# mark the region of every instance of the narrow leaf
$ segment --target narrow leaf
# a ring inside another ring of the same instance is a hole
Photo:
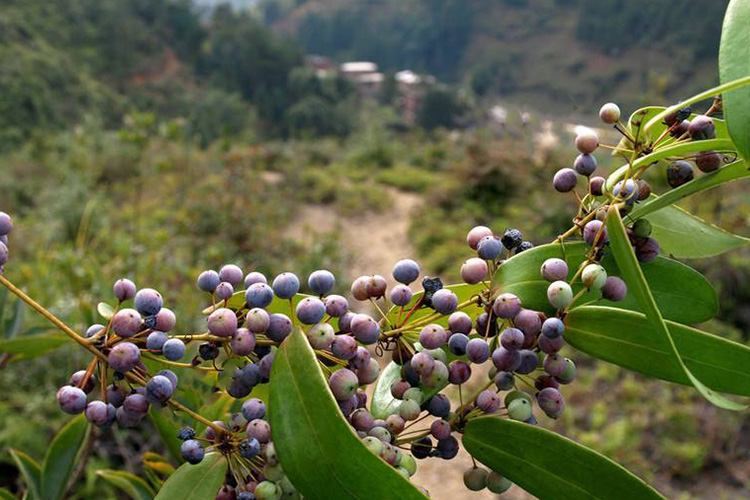
[[[719,55],[719,72],[721,84],[725,84],[750,75],[750,27],[750,0],[732,0],[729,4],[725,15],[721,39]],[[738,150],[743,158],[750,159],[750,87],[745,87],[723,94],[723,111],[726,118],[730,134]]]
[[[645,217],[652,224],[652,235],[659,243],[663,252],[677,258],[702,258],[715,256],[750,243],[750,239],[731,233],[706,222],[676,206],[668,206]]]
[[[90,428],[89,424],[83,415],[79,415],[68,422],[58,434],[52,440],[43,461],[41,483],[42,498],[46,500],[54,500],[62,497],[71,478],[72,473],[76,465],[76,460],[84,444]]]
[[[53,350],[67,343],[67,337],[57,334],[46,334],[28,335],[7,339],[0,340],[0,352],[9,354],[20,355],[29,358],[38,356]]]
[[[279,458],[289,479],[306,498],[383,499],[387,498],[410,499],[425,499],[418,489],[381,459],[368,450],[343,417],[331,393],[314,353],[301,330],[297,329],[288,337],[277,351],[270,379],[270,420],[274,436],[284,436],[274,440]],[[314,463],[314,473],[310,470]]]
[[[11,449],[10,453],[13,459],[20,471],[26,484],[31,499],[41,499],[41,467],[34,459],[22,451]]]
[[[111,470],[98,470],[97,475],[103,479],[116,487],[125,493],[134,500],[152,500],[155,494],[154,490],[147,482],[131,473],[123,471]]]
[[[667,192],[659,196],[653,196],[647,201],[637,205],[633,211],[626,217],[625,221],[634,221],[651,213],[659,210],[693,194],[707,190],[719,185],[750,176],[750,172],[745,161],[740,160],[732,163],[714,172],[702,176]]]
[[[618,210],[612,208],[606,217],[606,224],[613,253],[629,289],[629,293],[633,294],[642,307],[649,324],[649,329],[652,333],[654,345],[667,345],[672,355],[669,361],[670,365],[676,364],[685,374],[702,395],[716,406],[737,411],[742,410],[746,407],[736,403],[705,386],[685,365],[659,310],[630,244]]]
[[[213,499],[224,482],[228,465],[225,457],[219,453],[208,453],[200,463],[195,465],[187,463],[180,466],[167,480],[156,496],[156,500],[200,500]]]
[[[641,313],[605,307],[587,306],[573,309],[566,317],[565,339],[573,347],[592,356],[649,376],[684,385],[692,385],[691,381],[677,364],[669,361],[673,354],[666,344],[653,342],[654,336],[647,318]],[[717,391],[746,396],[750,396],[750,349],[746,346],[694,328],[672,322],[665,321],[670,333],[687,367],[708,386]]]
[[[665,499],[661,495],[642,480],[615,462],[593,450],[585,447],[555,433],[539,427],[496,417],[482,417],[471,420],[466,427],[462,442],[470,454],[491,469],[504,476],[536,497],[547,500],[592,499],[610,500],[651,499]]]

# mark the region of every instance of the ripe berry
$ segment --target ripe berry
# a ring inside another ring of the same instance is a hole
[[[295,274],[288,272],[284,272],[276,277],[273,281],[272,288],[275,295],[282,299],[290,299],[299,292],[300,284],[299,279]]]
[[[479,242],[477,246],[477,253],[480,258],[486,260],[494,260],[498,258],[503,248],[499,239],[494,236],[484,236]]]
[[[519,366],[516,370],[517,373],[522,374],[528,374],[532,372],[537,368],[539,359],[537,355],[532,351],[528,349],[523,350],[519,351],[520,359],[521,361]]]
[[[424,437],[419,439],[412,442],[411,447],[411,452],[414,457],[418,459],[422,459],[427,458],[430,454],[432,450],[432,440],[428,437]]]
[[[680,138],[686,135],[689,131],[690,121],[685,119],[681,121],[677,124],[672,126],[670,132],[670,136],[677,138]]]
[[[447,333],[442,326],[435,324],[430,324],[423,328],[420,333],[420,344],[427,349],[435,349],[443,346],[447,340]]]
[[[266,283],[254,283],[245,292],[246,303],[249,308],[264,308],[270,305],[273,300],[274,294],[273,290]]]
[[[134,299],[134,304],[137,311],[146,316],[152,316],[159,312],[163,305],[163,300],[160,294],[156,290],[149,288],[144,288],[137,292]]]
[[[215,295],[217,299],[222,300],[228,300],[234,293],[234,289],[232,285],[228,282],[221,282],[217,287],[215,291]]]
[[[648,238],[648,239],[638,243],[635,248],[636,257],[640,262],[645,263],[653,261],[660,254],[660,247],[658,242],[653,238]]]
[[[584,176],[588,177],[593,174],[597,167],[597,163],[596,159],[593,155],[587,154],[581,154],[576,157],[574,164],[574,168],[577,173]]]
[[[366,314],[356,314],[351,321],[350,326],[352,334],[362,343],[368,345],[376,343],[380,334],[380,327],[376,321],[373,318]]]
[[[411,300],[413,295],[411,289],[407,285],[399,284],[392,288],[389,294],[389,297],[392,303],[396,306],[403,307],[407,305]]]
[[[636,179],[637,191],[637,201],[642,201],[646,200],[650,197],[651,193],[651,187],[648,182],[642,179]]]
[[[558,170],[553,179],[553,187],[559,192],[563,193],[572,191],[576,185],[577,181],[577,176],[575,171],[569,168],[563,168]]]
[[[627,285],[621,278],[614,276],[608,276],[601,290],[603,298],[611,301],[618,302],[624,299],[627,294]]]
[[[255,349],[256,343],[256,339],[254,334],[246,328],[239,328],[230,342],[230,345],[233,353],[239,356],[247,356]],[[217,349],[217,355],[218,353],[218,347]]]
[[[70,386],[63,386],[58,390],[56,395],[59,406],[65,412],[71,414],[78,414],[84,411],[86,407],[86,395],[84,391],[76,387]]]
[[[552,338],[542,335],[538,340],[538,345],[541,351],[548,354],[555,353],[560,351],[564,345],[564,341],[562,336],[556,338]]]
[[[161,331],[154,331],[148,335],[146,343],[146,347],[148,350],[152,350],[160,352],[164,344],[168,339],[167,334]]]
[[[241,412],[245,419],[249,422],[256,419],[261,419],[265,417],[266,412],[266,408],[265,404],[262,400],[255,398],[251,398],[244,402],[242,406]]]
[[[469,337],[462,333],[454,333],[449,339],[448,343],[448,347],[451,353],[458,356],[464,355],[466,352],[466,347],[469,341]]]
[[[156,315],[155,318],[155,324],[154,329],[165,332],[171,331],[176,325],[176,317],[173,311],[167,308],[162,307]]]
[[[534,248],[534,244],[532,242],[528,241],[523,241],[514,251],[514,255],[516,255],[527,250]]]
[[[199,289],[205,292],[213,293],[221,281],[219,274],[215,271],[211,270],[207,270],[202,272],[199,276],[197,280],[197,285]]]
[[[146,384],[146,396],[149,402],[154,403],[164,403],[172,396],[174,389],[171,381],[166,377],[162,375],[156,375]]]
[[[189,463],[194,465],[200,463],[203,459],[205,455],[205,451],[202,445],[198,440],[190,439],[183,442],[181,446],[181,454],[184,459]]]
[[[307,297],[298,303],[296,309],[296,314],[301,323],[308,325],[312,325],[321,321],[325,315],[325,306],[321,300],[313,297]]]
[[[506,228],[501,238],[501,242],[506,249],[511,250],[516,248],[523,242],[523,238],[522,233],[518,229],[510,228]]]
[[[116,298],[121,302],[134,298],[136,293],[136,286],[131,280],[122,278],[116,281],[113,287],[113,292]]]
[[[477,226],[472,228],[467,235],[467,242],[470,247],[475,251],[479,242],[484,237],[493,235],[492,230],[485,226]]]
[[[544,359],[543,364],[544,369],[550,376],[556,377],[560,375],[564,370],[566,366],[566,359],[558,354],[547,354]]]
[[[608,235],[607,230],[602,221],[594,219],[590,221],[584,226],[583,237],[588,244],[593,246],[596,241],[597,246],[601,246],[608,242]]]
[[[308,279],[308,285],[312,292],[322,296],[329,292],[335,286],[335,277],[329,270],[318,270],[311,273]]]
[[[414,355],[410,361],[411,367],[418,375],[422,376],[426,376],[430,374],[433,370],[435,365],[435,361],[433,357],[427,353],[423,352],[419,352]]]
[[[479,364],[484,363],[490,356],[490,351],[488,343],[484,340],[480,338],[475,338],[468,341],[466,348],[466,354],[471,362]]]
[[[119,408],[122,404],[127,394],[125,390],[122,386],[109,385],[106,389],[106,400],[116,408]]]
[[[692,180],[694,176],[693,166],[688,162],[680,160],[672,163],[667,167],[667,180],[669,185],[673,188],[678,187]]]
[[[605,177],[598,176],[589,178],[589,189],[590,193],[594,196],[603,196],[603,188],[606,181]]]
[[[552,307],[556,309],[564,309],[570,305],[573,301],[573,290],[565,281],[556,281],[550,285],[547,289],[547,299]]]
[[[185,353],[185,346],[184,342],[180,339],[172,338],[167,340],[162,347],[162,352],[165,357],[169,360],[173,361],[177,361],[183,357]]]
[[[714,151],[705,151],[697,154],[694,160],[696,165],[702,172],[706,173],[711,172],[717,170],[721,166],[722,160],[722,156]]]
[[[525,340],[523,332],[522,332],[516,328],[506,328],[501,334],[500,339],[502,345],[505,349],[512,350],[518,350],[522,348]]]
[[[142,318],[138,311],[127,308],[119,311],[112,317],[112,327],[114,332],[119,336],[124,338],[128,338],[133,336],[141,330],[142,322]]]
[[[665,116],[664,121],[664,125],[671,126],[675,123],[681,122],[687,119],[691,115],[692,111],[690,106],[685,106]]]
[[[594,152],[599,146],[599,140],[597,134],[592,130],[584,130],[579,133],[575,140],[575,145],[578,150],[582,153],[586,153],[590,154]]]
[[[528,309],[522,309],[513,319],[515,327],[519,329],[527,336],[531,335],[533,336],[538,335],[541,330],[541,319],[538,312]]]
[[[435,310],[437,312],[441,314],[446,315],[453,313],[456,309],[458,305],[458,299],[455,293],[451,290],[444,288],[435,292],[432,296],[432,306]]]
[[[549,258],[541,265],[541,274],[543,278],[550,282],[562,280],[566,279],[569,271],[567,263],[563,260],[558,258]]]
[[[208,331],[212,334],[221,337],[230,337],[235,334],[237,327],[237,318],[235,313],[231,309],[225,308],[218,308],[209,315],[207,322]]]
[[[473,467],[464,472],[463,479],[465,486],[472,491],[482,491],[487,485],[488,472],[484,469]]]
[[[513,374],[509,372],[503,371],[498,371],[495,375],[493,379],[495,385],[499,391],[507,391],[511,389],[515,386],[515,378]]]
[[[257,439],[260,443],[265,444],[270,441],[271,433],[271,429],[270,424],[265,420],[261,419],[257,419],[249,422],[246,428],[246,432],[248,436]]]
[[[601,265],[592,263],[587,265],[583,270],[581,277],[582,283],[590,290],[600,290],[605,283],[607,276],[606,270]]]
[[[138,348],[135,344],[128,342],[122,342],[115,345],[110,351],[108,357],[108,361],[112,369],[124,373],[133,369],[140,362],[140,352]]]
[[[238,446],[238,450],[241,456],[247,459],[251,459],[259,454],[261,450],[261,446],[258,440],[254,438],[251,438],[242,442]]]
[[[522,305],[520,299],[513,294],[507,293],[503,293],[496,298],[492,307],[494,314],[500,318],[507,319],[513,318],[521,311]]]
[[[370,359],[369,363],[364,366],[357,369],[357,375],[358,381],[360,385],[368,385],[374,382],[377,378],[380,372],[380,368],[378,362],[374,359]]]
[[[715,139],[715,126],[711,118],[704,115],[695,117],[691,122],[688,129],[688,133],[692,140],[698,140]]]
[[[360,369],[366,366],[370,363],[371,357],[370,353],[365,347],[359,346],[354,357],[350,361],[351,366],[356,369]]]
[[[365,409],[361,408],[356,410],[350,415],[349,420],[351,424],[356,430],[366,432],[372,428],[374,424],[374,419],[372,415]]]
[[[449,377],[448,375],[448,380],[451,384],[458,385],[462,384],[468,381],[471,375],[471,369],[468,363],[460,360],[453,360],[448,367]]]
[[[348,360],[354,357],[358,347],[356,342],[353,337],[346,335],[338,335],[333,340],[331,346],[331,350],[334,356],[343,360]]]
[[[367,300],[369,297],[367,290],[367,285],[369,280],[369,276],[360,276],[353,281],[350,290],[353,296],[356,300],[363,301]]]
[[[356,374],[345,367],[334,372],[329,379],[329,386],[335,398],[339,401],[345,401],[349,399],[354,395],[359,384]]]
[[[398,282],[405,285],[408,285],[413,282],[416,281],[421,271],[418,263],[410,259],[404,259],[399,261],[394,265],[392,273],[393,278]]]
[[[123,411],[136,418],[142,418],[148,411],[149,403],[145,395],[137,392],[135,392],[127,396],[124,401],[122,407]]]
[[[516,370],[520,366],[521,358],[518,351],[511,351],[501,347],[499,347],[492,352],[492,359],[493,363],[496,368],[501,371],[511,372]]]
[[[289,317],[281,313],[275,313],[270,315],[269,325],[267,329],[266,334],[270,339],[276,342],[281,342],[291,333],[293,326],[292,322]]]
[[[451,408],[450,399],[446,395],[442,394],[437,394],[428,401],[427,405],[427,409],[430,414],[437,417],[441,418],[445,418],[449,416]]]
[[[619,121],[621,114],[620,109],[615,103],[609,102],[602,106],[599,112],[599,116],[602,121],[606,124],[615,124]]]
[[[486,262],[479,258],[471,258],[466,260],[461,267],[460,273],[463,281],[469,285],[477,284],[486,279],[488,272],[488,267]]]
[[[563,335],[565,329],[565,325],[560,319],[555,317],[547,318],[542,325],[542,335],[548,338],[557,338]]]
[[[437,446],[435,450],[435,454],[441,458],[447,460],[453,459],[457,454],[459,449],[459,445],[457,439],[452,436],[442,440],[438,440]]]
[[[443,419],[439,419],[434,421],[431,425],[430,430],[430,434],[438,440],[443,439],[447,439],[451,434],[451,426],[449,422]]]
[[[0,235],[4,236],[8,234],[12,231],[13,227],[12,218],[8,214],[4,212],[0,212]]]
[[[479,393],[476,400],[476,404],[478,408],[487,413],[492,413],[496,412],[499,408],[501,404],[501,400],[499,396],[493,391],[488,389]]]
[[[540,408],[551,418],[556,418],[561,414],[564,407],[564,400],[560,391],[552,387],[548,387],[541,390],[537,395],[537,400]]]
[[[348,302],[346,298],[340,295],[330,295],[325,298],[324,302],[326,309],[326,314],[332,317],[339,318],[343,316],[348,310]]]
[[[625,201],[634,201],[638,196],[638,191],[636,181],[629,179],[625,181],[620,181],[616,183],[613,189],[613,195],[620,198]]]
[[[247,274],[244,279],[244,284],[245,288],[249,288],[252,284],[259,283],[267,284],[267,278],[263,274],[259,272],[254,271]]]

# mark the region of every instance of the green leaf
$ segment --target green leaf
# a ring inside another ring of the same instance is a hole
[[[13,316],[10,321],[10,325],[6,334],[7,337],[13,338],[19,335],[22,329],[25,317],[25,306],[24,302],[20,300],[16,300],[14,307],[14,312]]]
[[[666,344],[655,342],[653,332],[646,317],[640,313],[605,307],[586,306],[574,309],[566,316],[565,340],[575,348],[590,355],[651,377],[685,385],[692,385],[691,381],[677,364],[670,361],[674,355]],[[746,396],[750,396],[750,349],[746,346],[697,329],[666,320],[668,329],[687,367],[708,386],[717,391]]]
[[[750,171],[744,161],[740,160],[732,163],[714,172],[709,173],[669,191],[659,196],[653,196],[646,202],[636,205],[635,209],[626,217],[625,221],[634,221],[651,213],[671,205],[679,200],[694,194],[722,184],[750,176]]]
[[[219,453],[208,453],[200,463],[195,465],[187,463],[180,466],[167,480],[156,496],[156,500],[202,500],[215,498],[217,492],[224,482],[228,465],[225,457]]]
[[[46,334],[28,335],[7,339],[0,339],[0,352],[4,353],[24,356],[26,358],[33,358],[53,350],[67,343],[68,341],[67,337],[61,335],[45,333]]]
[[[384,419],[392,414],[397,413],[402,401],[393,397],[390,390],[392,384],[401,379],[401,366],[391,361],[381,373],[378,379],[375,389],[373,393],[370,411],[376,419]],[[425,400],[429,399],[445,387],[430,388],[424,387],[422,388],[425,394]]]
[[[653,261],[643,266],[643,271],[659,306],[668,319],[688,324],[700,323],[714,317],[718,309],[718,299],[712,286],[700,273],[682,263],[663,257],[659,257]],[[546,294],[549,283],[541,277],[540,270],[542,263],[549,258],[561,258],[567,261],[572,276],[584,260],[588,248],[583,241],[570,242],[572,243],[542,245],[518,254],[505,262],[500,268],[496,276],[496,281],[503,291],[516,294],[522,301],[525,307],[552,313]],[[581,297],[580,304],[599,300],[602,305],[633,310],[642,310],[635,297],[629,294],[623,301],[615,303],[601,299],[599,292],[590,292]],[[606,255],[601,262],[609,274],[619,276],[623,275],[611,255]],[[580,283],[573,288],[576,293],[583,288]]]
[[[177,436],[180,428],[163,412],[169,411],[166,409],[157,408],[156,405],[151,405],[148,413],[149,418],[159,434],[169,453],[178,463],[182,463],[184,460],[180,451],[181,443]]]
[[[108,321],[111,320],[114,315],[114,308],[107,303],[103,302],[99,302],[97,305],[97,310],[98,314]]]
[[[720,83],[726,84],[743,77],[750,75],[750,27],[750,0],[732,0],[728,5],[723,24],[719,55],[719,67]],[[747,160],[750,160],[750,87],[745,87],[723,94],[723,111],[726,118],[730,134],[741,156]]]
[[[51,500],[61,498],[65,492],[76,464],[76,460],[84,444],[90,429],[90,425],[83,415],[79,415],[68,422],[58,434],[52,440],[45,456],[42,467],[41,485],[42,499]]]
[[[488,467],[507,478],[536,497],[547,500],[592,499],[625,500],[665,499],[661,495],[642,480],[615,462],[593,450],[585,447],[557,434],[540,427],[496,417],[482,417],[470,420],[463,438],[463,443],[469,453]]]
[[[289,479],[306,498],[323,498],[371,499],[375,498],[426,499],[414,485],[366,448],[343,417],[331,393],[314,353],[301,330],[297,328],[282,344],[276,354],[270,379],[270,422],[275,436],[285,437],[274,441],[279,458]]]
[[[480,284],[473,285],[463,284],[446,285],[445,288],[452,290],[457,296],[459,305],[466,302],[478,294],[484,289],[484,285]],[[422,298],[425,291],[421,290],[414,293],[410,302],[404,307],[402,312],[400,307],[392,306],[388,312],[388,317],[392,323],[397,324],[399,320],[403,321],[407,316],[409,312]],[[429,315],[435,313],[433,309],[426,307],[416,310],[409,318],[410,322]],[[482,312],[480,307],[476,305],[470,305],[462,310],[471,316]],[[435,320],[434,323],[447,325],[448,316],[444,316]]]
[[[125,493],[134,500],[149,500],[153,499],[155,492],[147,482],[131,473],[123,471],[111,470],[98,470],[97,475],[113,485]]]
[[[652,235],[659,243],[663,252],[677,258],[702,258],[715,256],[750,243],[750,239],[733,234],[706,222],[676,206],[672,205],[650,214],[645,217],[652,225]]]
[[[12,457],[23,477],[30,495],[30,499],[41,499],[41,467],[34,459],[25,453],[19,450],[11,449],[10,453]]]
[[[14,495],[8,490],[4,488],[0,488],[0,500],[18,500],[16,496]]]
[[[687,367],[683,361],[667,326],[661,314],[631,246],[618,210],[610,209],[606,219],[606,224],[612,250],[625,280],[628,285],[628,293],[633,295],[642,307],[648,322],[647,326],[652,335],[652,345],[666,347],[672,355],[669,359],[669,364],[682,370],[687,377],[701,394],[714,405],[727,409],[738,411],[746,408],[715,392],[703,384]]]

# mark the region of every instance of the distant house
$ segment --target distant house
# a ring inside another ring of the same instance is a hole
[[[313,70],[318,78],[325,78],[337,75],[337,68],[334,62],[330,59],[326,57],[318,55],[307,55],[305,58],[305,65]]]
[[[401,115],[407,123],[411,124],[415,123],[421,102],[426,88],[435,83],[435,78],[429,75],[419,75],[410,70],[405,70],[396,73],[395,77],[399,95],[399,106]]]
[[[339,70],[341,74],[355,85],[360,94],[366,97],[377,97],[381,90],[384,79],[384,75],[378,71],[378,67],[376,63],[364,61],[358,61],[354,62],[347,62],[340,65]]]

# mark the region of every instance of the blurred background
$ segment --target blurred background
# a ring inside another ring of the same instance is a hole
[[[572,141],[576,125],[598,127],[597,110],[605,101],[617,101],[626,115],[644,104],[668,105],[717,83],[716,59],[726,0],[232,0],[3,0],[0,6],[0,208],[16,220],[5,275],[81,332],[96,320],[96,303],[111,298],[111,284],[121,276],[162,291],[182,330],[198,328],[204,299],[195,290],[194,279],[201,270],[232,262],[273,275],[287,269],[303,275],[324,266],[337,274],[339,292],[360,273],[389,275],[394,261],[411,256],[428,272],[456,282],[460,263],[469,256],[464,233],[478,222],[499,230],[512,225],[539,245],[569,227],[576,200],[552,192],[550,176],[577,156]],[[579,380],[564,391],[569,405],[561,420],[540,422],[611,457],[654,484],[670,498],[747,499],[750,480],[750,418],[718,410],[686,388],[648,380],[569,351],[580,367]],[[6,450],[18,447],[40,460],[51,437],[67,419],[56,407],[54,392],[72,372],[85,367],[88,358],[77,347],[52,343],[40,352],[0,355],[0,486],[17,489],[20,475]],[[142,453],[165,449],[148,423],[139,430],[113,429],[90,446],[72,498],[118,498],[118,493],[96,477],[98,468],[119,468],[143,475]],[[719,258],[689,262],[707,275],[721,296],[721,315],[705,329],[746,343],[750,314],[750,251],[737,251]],[[728,185],[685,207],[728,229],[748,236],[748,194],[742,185]],[[434,498],[482,498],[463,489],[460,465],[423,462],[416,481],[429,488]],[[0,333],[6,338],[49,332],[49,326],[7,297],[0,300]],[[616,162],[601,151],[597,156],[605,171]],[[619,140],[611,129],[599,131],[610,145]],[[658,189],[667,181],[654,173],[649,181]],[[508,497],[527,498],[515,487]]]

